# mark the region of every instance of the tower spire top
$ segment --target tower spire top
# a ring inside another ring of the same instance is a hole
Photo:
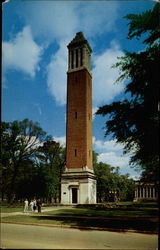
[[[77,32],[75,37],[73,39],[68,45],[67,47],[70,49],[71,48],[75,47],[76,46],[80,46],[86,44],[87,44],[87,45],[91,53],[92,51],[92,50],[88,42],[84,36],[83,32],[79,31],[81,32]]]
[[[88,70],[90,73],[91,63],[91,54],[92,50],[88,42],[85,37],[84,38],[83,32],[77,32],[75,36],[72,40],[68,45],[69,57],[68,72],[71,72],[84,69],[84,68]]]

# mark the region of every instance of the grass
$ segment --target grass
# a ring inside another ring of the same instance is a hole
[[[18,223],[31,224],[36,224],[52,226],[62,226],[66,225],[71,227],[75,226],[79,228],[89,228],[93,227],[97,229],[104,230],[125,231],[130,229],[140,232],[138,231],[154,232],[158,233],[158,205],[153,207],[153,203],[148,206],[133,206],[129,205],[127,209],[125,205],[118,206],[117,208],[93,209],[81,208],[71,208],[63,209],[63,207],[59,207],[59,208],[49,212],[44,212],[40,214],[35,214],[21,215],[6,217],[2,218],[2,222]]]
[[[29,215],[31,216],[21,215],[15,215],[17,216],[7,217],[1,218],[1,222],[10,223],[31,224],[38,224],[45,225],[43,224],[52,225],[60,225],[61,223],[55,220],[56,221],[49,220],[51,219],[45,220],[47,219],[42,220],[44,219],[39,219],[40,216],[39,215],[35,216]]]
[[[22,212],[23,210],[23,204],[19,203],[12,204],[2,203],[1,206],[1,213],[7,213],[18,212]]]
[[[87,209],[75,208],[77,209],[62,209],[45,212],[45,214],[50,215],[67,215],[78,216],[97,217],[115,217],[119,216],[132,217],[138,217],[140,216],[144,218],[153,217],[157,217],[158,215],[158,209],[156,208],[148,208],[132,210],[114,209],[99,210]]]
[[[6,213],[19,212],[23,212],[23,207],[6,207],[2,206],[1,209],[1,213]]]

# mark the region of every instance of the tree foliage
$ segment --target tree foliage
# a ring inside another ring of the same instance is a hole
[[[126,18],[130,20],[129,26],[128,39],[131,39],[135,37],[138,39],[144,34],[147,32],[149,32],[148,36],[143,42],[147,44],[153,44],[158,38],[159,40],[160,28],[160,22],[159,18],[160,10],[160,6],[158,3],[154,6],[153,10],[149,10],[140,14],[130,14],[125,17]]]
[[[45,136],[45,132],[41,129],[38,123],[34,123],[27,119],[22,120],[24,121],[16,121],[8,123],[2,122],[1,127],[1,134],[2,134],[1,138],[2,146],[1,155],[2,175],[7,177],[7,179],[3,178],[2,183],[2,190],[7,189],[9,202],[13,198],[13,194],[14,194],[20,170],[24,162],[31,161],[36,151],[36,146],[43,140]]]
[[[60,194],[61,176],[62,172],[65,165],[65,157],[66,159],[65,153],[65,149],[57,142],[52,139],[48,139],[43,145],[38,148],[38,158],[41,159],[41,163],[43,163],[44,169],[44,176],[46,185],[45,190],[45,197],[46,197],[51,201],[52,201],[52,197],[56,200],[58,197],[60,201]]]
[[[159,9],[160,5],[157,3],[154,8],[139,15],[134,14],[127,15],[126,18],[130,20],[129,27],[129,34],[128,32],[129,39],[136,38],[140,38],[146,32],[147,37],[143,42],[147,44],[146,50],[139,52],[132,52],[125,51],[123,57],[118,58],[118,62],[112,67],[119,67],[121,74],[117,81],[126,81],[127,83],[125,89],[125,100],[114,102],[109,105],[101,106],[97,112],[97,114],[105,115],[109,115],[109,118],[106,122],[106,131],[105,136],[110,134],[120,143],[124,144],[124,153],[131,153],[130,163],[135,166],[136,165],[141,166],[145,173],[152,173],[152,180],[157,180],[159,171],[158,162],[159,162],[158,149],[159,144],[158,129],[159,125],[158,118],[159,88],[159,73],[160,51],[159,40],[158,42],[160,28],[159,23]]]
[[[46,134],[39,125],[38,123],[25,119],[22,121],[14,121],[9,123],[3,122],[1,124],[1,163],[2,179],[1,184],[2,196],[2,200],[5,196],[10,203],[14,199],[28,198],[39,197],[52,197],[56,198],[59,197],[60,179],[62,168],[65,162],[65,150],[59,144],[49,137]]]
[[[113,167],[108,164],[100,162],[94,165],[94,169],[97,180],[97,198],[98,202],[110,201],[123,200],[123,201],[128,200],[133,200],[134,195],[134,191],[135,185],[133,179],[129,178],[129,174],[123,175],[122,176],[119,172],[119,168],[117,167],[118,168]]]

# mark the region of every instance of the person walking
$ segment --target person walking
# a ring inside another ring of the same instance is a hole
[[[41,206],[42,204],[40,199],[38,199],[37,204],[38,209],[38,213],[41,213]]]
[[[25,199],[24,204],[24,212],[28,212],[28,201],[29,200]]]
[[[34,204],[32,199],[30,203],[31,211],[33,212],[34,211],[33,208]]]
[[[33,201],[33,210],[35,213],[36,209],[37,203],[35,198]]]

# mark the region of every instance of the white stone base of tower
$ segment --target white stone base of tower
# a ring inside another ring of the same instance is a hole
[[[61,203],[64,204],[95,204],[96,202],[96,179],[94,174],[92,170],[90,170],[86,167],[85,167],[81,169],[66,169],[64,173],[62,174],[61,183]]]

